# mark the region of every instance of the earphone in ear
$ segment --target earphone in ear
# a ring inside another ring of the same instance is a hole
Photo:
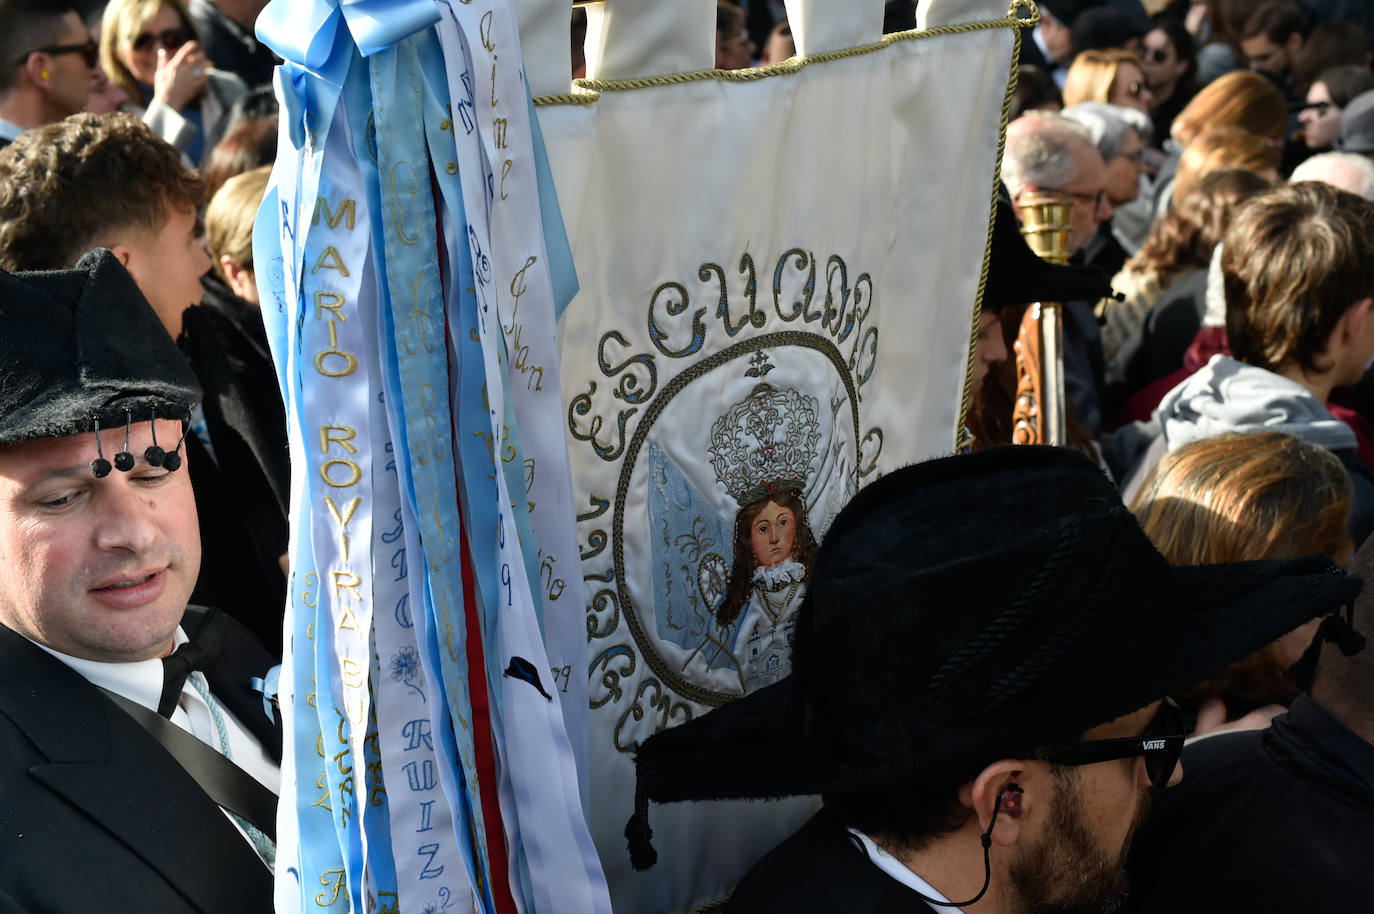
[[[1004,810],[1007,814],[1015,817],[1020,815],[1021,811],[1021,797],[1024,791],[1019,786],[1013,782],[1008,784],[1003,793],[1002,806]]]
[[[49,79],[49,73],[45,70],[41,70],[40,73],[41,78],[45,79]]]

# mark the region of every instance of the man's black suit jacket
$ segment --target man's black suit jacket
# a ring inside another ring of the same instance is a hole
[[[142,727],[79,674],[6,627],[0,625],[0,911],[72,913],[77,911],[242,914],[272,911],[272,877],[242,835],[194,781]],[[282,733],[263,713],[261,696],[252,690],[249,678],[262,675],[274,661],[239,623],[226,619],[223,657],[205,673],[215,696],[279,760]]]
[[[726,905],[725,914],[912,914],[937,910],[925,903],[917,893],[878,869],[855,839],[823,808],[802,828],[769,853],[746,874]]]

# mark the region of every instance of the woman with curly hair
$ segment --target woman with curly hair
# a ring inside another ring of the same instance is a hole
[[[1230,168],[1213,171],[1194,185],[1156,223],[1144,245],[1112,280],[1112,287],[1125,297],[1122,301],[1104,299],[1100,307],[1105,320],[1102,330],[1108,409],[1112,411],[1140,389],[1177,368],[1202,321],[1198,311],[1189,326],[1158,338],[1150,321],[1151,312],[1177,288],[1186,286],[1185,278],[1196,278],[1198,286],[1205,286],[1205,276],[1213,251],[1236,208],[1271,185],[1270,176],[1243,169]]]
[[[1144,242],[1152,226],[1167,210],[1174,191],[1174,180],[1184,150],[1202,134],[1221,127],[1239,128],[1272,144],[1277,152],[1281,148],[1289,115],[1287,102],[1281,92],[1265,77],[1249,70],[1228,73],[1202,88],[1173,120],[1170,137],[1163,145],[1168,157],[1159,169],[1149,193],[1143,193],[1131,207],[1131,211],[1118,213],[1114,225],[1128,251],[1137,250]]]

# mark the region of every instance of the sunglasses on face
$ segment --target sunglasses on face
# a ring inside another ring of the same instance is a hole
[[[1333,103],[1325,101],[1308,103],[1301,106],[1298,111],[1311,111],[1319,116],[1323,116],[1333,107]]]
[[[190,36],[184,28],[173,28],[157,33],[143,32],[138,34],[131,43],[132,50],[139,53],[146,53],[152,50],[157,44],[169,51],[173,51],[179,48],[188,41]]]
[[[1033,757],[1041,760],[1069,766],[1080,766],[1144,755],[1146,770],[1151,784],[1157,787],[1166,787],[1180,759],[1185,738],[1182,711],[1171,698],[1165,698],[1154,718],[1141,736],[1098,740],[1089,740],[1038,751]]]
[[[43,53],[54,56],[76,53],[81,53],[88,68],[96,68],[98,61],[98,44],[93,39],[79,44],[56,45],[37,48],[25,54],[15,62],[22,65],[33,53]]]
[[[1163,64],[1169,61],[1169,50],[1162,48],[1154,48],[1145,50],[1145,59],[1150,62],[1156,64]]]

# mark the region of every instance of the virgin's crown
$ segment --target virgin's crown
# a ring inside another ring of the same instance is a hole
[[[787,490],[799,491],[804,488],[817,456],[817,446],[821,438],[817,400],[792,389],[779,390],[764,382],[755,387],[748,397],[733,406],[712,425],[708,448],[717,480],[743,507],[768,495]]]

